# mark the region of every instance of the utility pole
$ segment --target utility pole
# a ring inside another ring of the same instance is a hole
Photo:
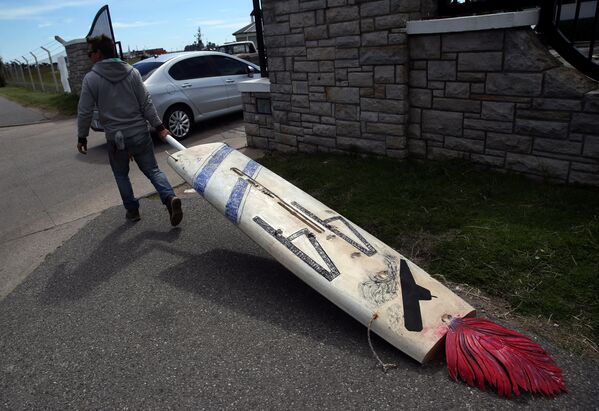
[[[36,56],[31,51],[30,53],[33,57],[34,58],[39,79],[42,92],[46,91],[45,90],[44,85],[42,79],[41,72],[40,74],[39,64]]]
[[[32,77],[30,66],[27,59],[23,56],[22,57],[26,63],[29,75],[29,76],[33,90],[36,90],[35,85],[33,79],[33,75]]]
[[[53,62],[50,51],[47,49],[43,47],[40,48],[47,52],[51,69],[53,79],[55,86],[57,92],[61,92],[60,91],[55,73],[54,69]]]

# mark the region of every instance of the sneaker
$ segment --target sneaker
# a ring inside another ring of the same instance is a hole
[[[141,219],[140,216],[138,208],[133,210],[127,210],[126,215],[126,219],[132,222],[136,222],[140,220]]]
[[[183,215],[181,205],[181,201],[178,197],[174,196],[169,198],[166,205],[170,216],[170,221],[172,226],[177,226],[181,222]]]

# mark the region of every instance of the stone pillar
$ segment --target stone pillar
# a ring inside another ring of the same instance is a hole
[[[408,53],[405,29],[407,20],[420,18],[423,12],[432,13],[429,0],[346,0],[332,1],[263,0],[265,44],[268,52],[273,116],[273,137],[269,147],[278,150],[358,151],[403,158],[408,154],[406,132],[408,117]]]
[[[67,61],[69,76],[69,82],[72,94],[80,95],[82,82],[85,74],[91,70],[92,63],[87,54],[87,44],[85,39],[81,39],[68,42],[65,46],[67,57]]]

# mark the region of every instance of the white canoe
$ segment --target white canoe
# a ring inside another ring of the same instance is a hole
[[[374,314],[379,314],[370,329],[399,349],[420,362],[424,362],[434,354],[447,330],[441,316],[448,314],[458,318],[474,313],[472,307],[420,268],[387,245],[290,183],[236,150],[221,142],[196,146],[173,154],[168,160],[169,165],[211,204],[283,265],[309,285],[364,325],[369,325]]]

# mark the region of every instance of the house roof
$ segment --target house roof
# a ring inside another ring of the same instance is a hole
[[[252,22],[237,31],[233,33],[234,36],[242,34],[255,33],[256,33],[255,22]]]

